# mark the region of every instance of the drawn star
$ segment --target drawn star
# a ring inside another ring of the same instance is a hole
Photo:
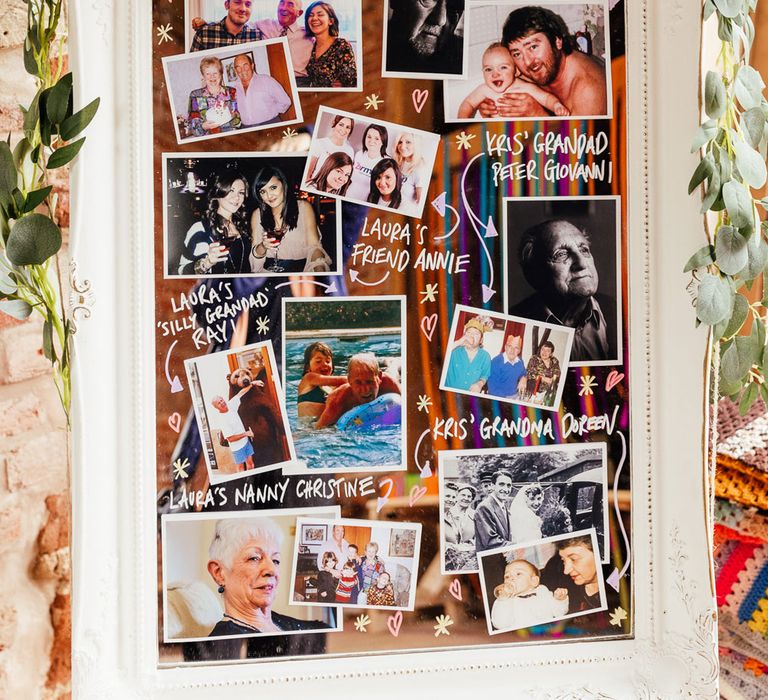
[[[625,609],[621,607],[617,607],[610,616],[609,620],[611,625],[619,627],[621,626],[622,621],[627,619],[627,613]]]
[[[367,632],[367,627],[371,622],[370,617],[364,614],[362,614],[355,619],[354,625],[357,631],[365,633]]]
[[[584,376],[580,378],[581,383],[582,387],[579,392],[579,396],[588,396],[594,394],[594,388],[597,384],[596,377],[590,375],[588,376]]]
[[[429,408],[432,404],[431,399],[426,395],[420,395],[417,404],[417,410],[427,413],[429,412]]]
[[[366,97],[365,104],[365,109],[368,110],[372,108],[374,111],[378,111],[379,105],[385,102],[379,98],[378,94],[373,94]]]
[[[190,466],[190,461],[186,458],[182,459],[180,458],[175,461],[173,465],[174,475],[174,479],[184,478],[188,478],[188,474],[187,470]]]
[[[433,284],[427,284],[427,288],[419,293],[424,297],[420,302],[422,304],[429,302],[435,302],[438,291],[438,284],[437,283]]]
[[[454,622],[449,615],[440,615],[435,618],[437,624],[432,627],[435,629],[435,638],[443,634],[450,637],[450,632],[447,628],[454,623]]]
[[[265,316],[261,316],[256,320],[257,328],[257,332],[260,334],[265,334],[269,332],[269,318]]]
[[[172,31],[172,24],[167,24],[156,27],[159,39],[157,44],[160,45],[165,41],[171,42],[170,32]]]
[[[287,139],[289,140],[295,138],[298,134],[298,133],[295,129],[291,128],[286,128],[282,133],[282,137],[283,139]]]
[[[456,137],[456,145],[459,150],[467,150],[471,148],[471,141],[477,136],[474,134],[467,134],[464,130],[458,135]]]

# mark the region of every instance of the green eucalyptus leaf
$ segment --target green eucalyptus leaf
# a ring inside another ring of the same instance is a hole
[[[750,237],[747,242],[747,248],[748,262],[742,270],[737,274],[744,280],[753,280],[761,274],[768,263],[768,246],[762,236],[757,234]]]
[[[16,292],[17,288],[17,284],[12,277],[10,272],[1,265],[0,266],[0,295],[7,296]]]
[[[96,99],[71,116],[64,120],[60,128],[60,135],[65,140],[69,140],[82,132],[90,123],[94,117],[98,109],[100,102],[100,97]]]
[[[29,107],[24,116],[23,127],[25,135],[30,141],[34,140],[34,136],[39,119],[39,106],[40,92],[38,92],[33,99]]]
[[[760,394],[762,399],[767,406],[768,406],[768,386],[764,383],[760,385]]]
[[[18,179],[18,175],[13,156],[10,147],[4,141],[0,141],[0,200],[4,197],[8,197],[17,185]]]
[[[742,0],[714,0],[714,4],[716,5],[717,9],[724,17],[733,18],[739,14],[742,4]]]
[[[691,148],[691,152],[694,152],[698,150],[707,143],[715,138],[719,130],[719,129],[715,121],[712,120],[708,120],[701,125],[697,131]],[[761,110],[760,114],[763,119],[763,124],[766,123]],[[762,136],[762,128],[760,134]]]
[[[704,102],[706,114],[713,119],[717,119],[725,113],[727,98],[726,89],[722,79],[721,75],[713,71],[708,71],[705,80],[705,102]]]
[[[715,169],[715,163],[711,154],[706,154],[700,161],[693,173],[688,186],[688,194],[690,194],[702,183],[707,179],[710,178]]]
[[[700,282],[696,304],[697,316],[704,324],[713,325],[729,316],[734,303],[734,292],[726,280],[710,273],[705,273]]]
[[[703,17],[705,21],[713,14],[716,8],[713,0],[706,0],[704,4]]]
[[[61,246],[62,239],[60,230],[52,220],[41,214],[33,213],[16,220],[11,228],[7,243],[6,252],[8,259],[15,265],[40,265],[57,253]]]
[[[46,103],[46,110],[49,118],[52,123],[58,125],[62,123],[67,117],[68,106],[71,104],[73,77],[71,72],[62,76],[56,84],[51,90]]]
[[[732,226],[724,225],[717,230],[715,238],[715,249],[717,264],[721,271],[728,275],[735,275],[746,266],[748,262],[747,243],[746,239]]]
[[[734,180],[732,180],[723,186],[722,193],[725,204],[731,223],[734,227],[740,228],[754,225],[754,213],[751,195],[743,185]]]
[[[740,294],[735,294],[734,303],[730,318],[720,336],[720,337],[729,338],[737,334],[746,320],[749,313],[749,303],[745,297]]]
[[[10,316],[19,320],[23,320],[29,317],[33,310],[29,304],[22,300],[14,299],[16,300],[6,300],[0,301],[0,311]]]
[[[750,187],[759,188],[764,185],[768,174],[765,162],[755,150],[746,143],[742,141],[738,141],[734,145],[737,166],[744,180]]]
[[[754,362],[754,347],[756,339],[751,336],[738,336],[732,344],[723,352],[720,363],[721,373],[724,379],[729,382],[741,381],[744,382],[746,377]]]
[[[705,194],[702,200],[702,204],[700,209],[701,213],[706,213],[710,208],[715,209],[716,204],[721,198],[721,178],[719,169],[714,168],[712,172],[709,181]]]
[[[734,91],[737,98],[744,109],[748,110],[754,107],[759,107],[762,103],[762,92],[765,85],[758,71],[748,65],[745,65],[740,68],[735,81]]]
[[[20,169],[24,160],[32,147],[26,137],[22,137],[18,142],[13,150],[13,159],[14,165],[17,171]]]
[[[23,61],[25,69],[31,76],[38,77],[38,67],[33,46],[29,41],[25,41],[23,52]]]
[[[721,157],[719,161],[721,182],[723,185],[731,180],[733,175],[732,168],[732,163],[729,157],[726,155]]]
[[[70,162],[79,152],[86,138],[82,138],[78,140],[59,148],[51,154],[47,164],[48,169],[55,169],[63,166]]]
[[[712,245],[706,245],[694,254],[687,262],[683,271],[685,273],[698,268],[705,267],[713,263],[715,260],[714,254],[715,250]]]
[[[50,319],[46,319],[43,326],[42,341],[42,348],[44,356],[52,363],[56,360],[56,355],[53,340],[53,326]]]
[[[732,20],[718,13],[718,37],[723,41],[732,42],[733,37]]]
[[[744,136],[747,141],[753,148],[757,149],[763,137],[766,124],[766,119],[761,107],[754,107],[741,114],[740,127]]]
[[[21,213],[24,214],[34,211],[48,196],[52,190],[52,186],[48,186],[28,193],[23,207]]]
[[[760,392],[758,386],[755,382],[751,382],[745,390],[739,403],[739,411],[742,416],[747,414],[752,406],[759,397]]]
[[[752,326],[752,335],[757,336],[757,348],[758,352],[754,362],[759,365],[762,361],[762,354],[765,347],[766,335],[766,328],[763,321],[755,316]]]

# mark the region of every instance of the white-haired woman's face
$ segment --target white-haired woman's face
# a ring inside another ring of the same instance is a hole
[[[463,489],[458,492],[458,505],[463,509],[467,509],[471,505],[473,498],[473,492],[469,489]]]
[[[279,583],[281,554],[279,549],[274,549],[274,545],[266,542],[261,538],[251,538],[235,553],[230,569],[222,568],[225,601],[232,603],[238,608],[270,608],[275,597]]]
[[[216,65],[207,65],[202,71],[203,80],[209,93],[215,95],[219,93],[221,89],[222,79],[222,75],[219,69]]]

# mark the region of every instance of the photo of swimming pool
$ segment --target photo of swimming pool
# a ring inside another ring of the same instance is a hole
[[[320,429],[312,427],[313,420],[303,418],[299,421],[297,405],[298,386],[302,376],[305,349],[310,344],[322,341],[333,350],[334,376],[344,376],[351,356],[360,353],[374,353],[383,372],[388,360],[400,362],[402,355],[401,334],[321,336],[313,334],[299,338],[286,338],[284,345],[286,406],[298,461],[305,463],[308,469],[348,471],[364,471],[371,468],[387,467],[391,469],[402,469],[403,432],[401,423],[375,427],[362,431],[341,431],[334,426]]]

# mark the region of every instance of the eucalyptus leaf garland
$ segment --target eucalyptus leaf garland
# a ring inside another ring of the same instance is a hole
[[[73,139],[84,130],[95,116],[99,103],[97,98],[75,113],[73,106],[73,78],[71,73],[63,74],[65,33],[59,28],[64,0],[25,0],[27,7],[27,31],[23,54],[25,69],[36,78],[38,91],[30,104],[22,108],[24,137],[12,148],[9,134],[7,141],[0,140],[0,310],[21,320],[37,312],[43,319],[43,353],[52,365],[58,393],[68,421],[71,402],[71,354],[73,325],[63,302],[55,265],[62,242],[62,234],[56,215],[56,191],[48,182],[48,172],[66,165],[76,158],[86,138]]]
[[[685,272],[693,271],[699,281],[696,303],[697,322],[711,326],[713,340],[720,355],[719,372],[719,392],[734,399],[744,414],[761,396],[768,404],[768,353],[765,318],[768,307],[768,242],[768,223],[761,221],[757,207],[768,211],[768,199],[756,200],[751,190],[762,188],[768,178],[768,102],[763,94],[765,84],[759,72],[748,63],[755,32],[750,12],[754,11],[758,0],[705,0],[703,7],[704,21],[714,17],[721,45],[716,70],[707,72],[704,81],[704,110],[708,119],[698,128],[692,143],[692,152],[701,151],[702,155],[689,183],[689,194],[700,188],[702,194],[701,213],[708,215],[714,235],[711,243],[694,253],[684,268]],[[751,290],[757,279],[763,283],[763,299],[751,304],[743,292]]]

